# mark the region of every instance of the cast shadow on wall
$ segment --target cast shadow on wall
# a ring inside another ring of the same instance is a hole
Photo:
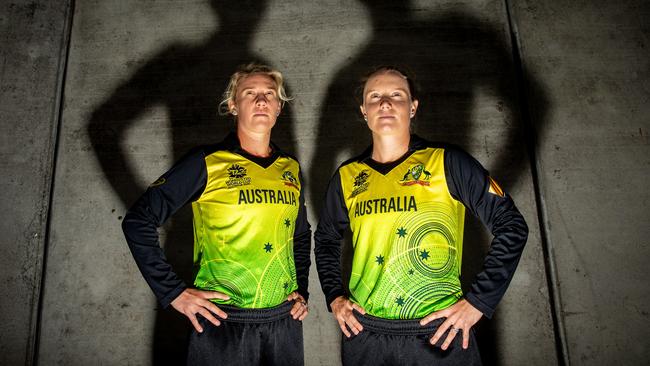
[[[259,22],[263,17],[267,2],[251,0],[228,2],[214,0],[209,3],[219,19],[219,28],[199,46],[173,44],[149,60],[126,81],[117,88],[93,113],[87,128],[94,150],[106,177],[126,207],[130,207],[146,188],[137,184],[137,173],[127,158],[127,153],[122,146],[126,133],[146,111],[155,106],[166,107],[170,122],[161,128],[171,127],[173,162],[194,147],[218,142],[235,126],[230,117],[218,116],[218,104],[230,77],[238,65],[254,61],[270,64],[263,57],[252,50],[251,42]],[[183,316],[170,307],[165,310],[157,308],[152,355],[153,365],[177,365],[185,363],[187,341],[191,323]],[[163,243],[166,256],[176,272],[190,286],[193,282],[194,271],[192,267],[193,247],[192,217],[191,208],[187,205],[176,213],[166,226],[166,236]],[[291,108],[286,106],[273,131],[273,141],[290,153],[296,152]]]
[[[501,27],[479,19],[460,8],[438,14],[425,20],[416,17],[410,1],[363,1],[371,14],[372,37],[357,54],[338,71],[329,86],[321,110],[317,128],[315,153],[308,166],[310,172],[308,186],[316,212],[320,212],[326,185],[339,162],[363,151],[371,142],[370,133],[361,117],[358,103],[354,96],[361,77],[373,66],[389,64],[402,67],[414,75],[420,91],[418,113],[414,122],[415,132],[426,139],[456,144],[470,151],[470,138],[476,139],[476,120],[471,114],[474,109],[475,98],[480,89],[495,97],[495,108],[502,112],[504,121],[510,121],[501,140],[484,142],[491,165],[486,166],[506,190],[514,186],[528,169],[529,162],[525,137],[525,126],[520,108],[512,51],[508,39],[509,35]],[[462,280],[464,290],[468,289],[476,273],[480,271],[491,237],[478,220],[468,213],[466,223],[463,253]],[[499,334],[496,330],[499,314],[498,309],[492,321],[481,321],[477,327],[477,336],[484,364],[498,366]],[[530,103],[535,106],[538,119],[543,122],[547,103],[543,93],[531,75],[523,75],[534,98]],[[351,263],[351,248],[349,234],[343,252],[344,274],[349,275]]]

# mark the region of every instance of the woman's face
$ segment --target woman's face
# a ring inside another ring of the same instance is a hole
[[[228,101],[229,109],[237,118],[237,123],[238,129],[243,129],[250,132],[257,133],[269,133],[271,129],[274,125],[281,109],[279,96],[278,96],[276,84],[272,78],[263,74],[251,74],[240,81],[238,85],[234,100]]]
[[[368,126],[373,133],[379,135],[401,135],[410,133],[410,119],[414,116],[417,109],[418,101],[412,100],[407,80],[401,75],[394,71],[380,71],[369,78],[364,87],[363,104],[360,108],[362,113],[366,119]]]

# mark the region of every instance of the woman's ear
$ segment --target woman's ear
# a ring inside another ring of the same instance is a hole
[[[237,112],[235,103],[232,98],[231,100],[228,100],[228,111],[233,115],[237,115]]]
[[[410,115],[412,119],[415,115],[418,107],[419,101],[416,99],[411,102],[411,108]]]

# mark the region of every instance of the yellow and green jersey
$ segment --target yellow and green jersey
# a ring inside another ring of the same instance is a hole
[[[409,152],[395,163],[381,164],[371,160],[369,148],[364,154],[341,165],[331,180],[315,237],[318,272],[328,305],[337,297],[345,294],[340,271],[340,241],[346,228],[351,228],[354,252],[348,289],[350,299],[364,308],[369,315],[389,319],[416,319],[450,306],[463,296],[485,314],[490,317],[509,283],[526,241],[527,229],[524,221],[509,196],[505,195],[478,162],[458,148],[435,145],[412,135]],[[467,207],[489,227],[495,235],[484,269],[478,276],[469,294],[463,295],[459,280],[462,255],[465,207]]]
[[[298,291],[307,298],[307,279],[310,260],[310,231],[305,211],[300,168],[296,159],[283,153],[273,145],[273,153],[268,159],[251,156],[240,148],[236,135],[231,134],[222,143],[209,147],[202,147],[193,151],[157,180],[128,212],[124,220],[124,230],[135,259],[145,277],[163,305],[170,303],[186,286],[174,273],[161,255],[155,228],[160,225],[175,211],[187,202],[191,202],[194,228],[194,259],[199,268],[194,283],[196,288],[225,293],[231,298],[227,301],[215,300],[215,302],[231,304],[243,308],[268,308],[282,303],[292,291]]]

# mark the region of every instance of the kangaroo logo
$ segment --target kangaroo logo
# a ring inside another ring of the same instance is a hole
[[[298,185],[298,181],[295,177],[291,171],[286,171],[282,174],[281,178],[285,185],[293,187],[297,189],[299,189]]]
[[[400,180],[400,184],[404,186],[408,186],[416,184],[424,186],[429,186],[430,182],[431,173],[425,169],[424,164],[417,164],[410,167],[404,175],[401,181]]]

